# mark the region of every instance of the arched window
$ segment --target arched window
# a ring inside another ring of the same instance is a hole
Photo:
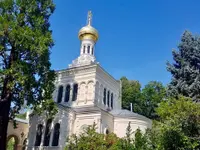
[[[63,86],[59,86],[58,92],[57,101],[59,104],[62,100],[63,92]]]
[[[107,135],[111,132],[109,130],[106,126],[106,128],[104,128],[104,134]]]
[[[87,49],[88,54],[90,54],[90,46],[88,46]]]
[[[111,107],[113,110],[113,93],[111,93]]]
[[[27,138],[25,138],[23,142],[23,145],[22,150],[26,150],[27,142]]]
[[[104,91],[103,100],[104,105],[106,105],[106,89],[104,87]]]
[[[107,128],[105,132],[106,134],[107,136],[109,134],[109,130]]]
[[[107,105],[109,108],[110,104],[110,91],[108,91],[107,96]]]
[[[18,136],[14,135],[9,135],[7,138],[7,150],[17,150],[19,142],[19,140],[20,140]]]
[[[100,93],[99,95],[100,91],[99,82],[97,80],[95,87],[95,98],[97,101],[98,103],[100,99]]]
[[[45,146],[49,146],[50,137],[51,133],[50,131],[51,125],[52,120],[50,119],[48,120],[47,120],[45,132],[43,145]]]
[[[65,97],[64,101],[67,102],[69,101],[70,97],[70,85],[67,85],[65,93]]]
[[[83,53],[85,53],[85,49],[86,47],[84,45],[83,49]]]
[[[54,127],[54,131],[53,136],[52,146],[58,146],[59,142],[60,128],[60,124],[58,123],[56,123]]]
[[[94,50],[92,46],[92,56],[94,54]]]
[[[43,125],[41,124],[40,123],[37,127],[36,138],[35,142],[35,146],[40,146],[41,142],[42,134],[43,130],[42,132],[43,128]]]
[[[78,84],[74,84],[73,89],[73,94],[72,101],[76,101],[77,100],[78,88]]]

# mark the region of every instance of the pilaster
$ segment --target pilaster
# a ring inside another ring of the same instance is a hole
[[[65,96],[66,92],[65,93],[66,89],[66,85],[63,85],[63,89],[62,98],[62,102],[66,101],[65,100]]]
[[[73,91],[74,84],[72,82],[70,85],[70,96],[69,103],[72,103]]]

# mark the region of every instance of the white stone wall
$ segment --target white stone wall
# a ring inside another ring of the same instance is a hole
[[[151,124],[152,124],[150,120],[143,120],[139,118],[115,118],[114,121],[114,133],[119,137],[125,137],[126,135],[126,130],[128,126],[129,121],[130,122],[131,128],[133,132],[137,130],[139,128],[142,132],[146,132],[144,131],[148,128],[151,128]]]
[[[37,126],[40,124],[44,125],[43,126],[43,130],[44,132],[45,123],[46,125],[45,118],[41,116],[42,117],[40,117],[36,115],[33,116],[32,114],[30,117],[29,123],[30,121],[29,127],[28,142],[28,146],[34,146],[36,138],[36,136]],[[42,138],[43,140],[43,137]]]
[[[113,116],[106,112],[102,111],[101,114],[101,122],[102,124],[101,129],[101,133],[104,133],[105,135],[106,128],[110,133],[113,132],[114,132],[114,125],[113,118],[114,120]]]
[[[53,136],[55,124],[58,123],[60,124],[60,130],[59,141],[59,145],[60,147],[64,147],[66,142],[66,140],[70,133],[72,127],[71,123],[70,123],[73,117],[71,117],[72,115],[69,111],[69,113],[66,111],[62,109],[59,109],[58,112],[52,121],[50,129],[50,133],[51,133],[50,139],[49,146],[52,146]],[[47,120],[44,114],[40,116],[35,115],[33,116],[32,116],[30,120],[30,124],[28,140],[28,147],[34,147],[34,145],[36,140],[36,136],[37,126],[40,124],[44,125],[43,126],[43,131],[42,138],[40,146],[43,146],[43,144],[45,133],[46,126]]]
[[[58,72],[58,77],[55,83],[56,87],[56,89],[54,92],[53,97],[56,103],[57,101],[58,92],[58,88],[60,85],[64,86],[63,94],[63,98],[61,103],[67,106],[76,107],[86,106],[90,105],[94,105],[94,99],[95,93],[94,95],[95,89],[95,73],[96,71],[95,66],[91,66],[87,67],[81,67],[77,69],[72,69],[61,71]],[[66,103],[65,101],[64,103],[65,92],[65,88],[68,84],[71,86],[70,97],[70,101]],[[73,86],[75,83],[78,84],[78,92],[77,99],[76,101],[72,101],[73,90]]]
[[[78,107],[86,106],[91,105],[96,105],[104,109],[120,109],[121,107],[120,83],[118,82],[98,65],[94,65],[90,66],[80,67],[79,68],[60,71],[57,72],[58,76],[55,83],[56,87],[56,89],[53,94],[53,99],[54,97],[55,102],[57,102],[58,90],[59,86],[63,86],[64,87],[63,94],[63,98],[61,103],[67,106]],[[72,102],[73,87],[74,84],[78,84],[78,93],[77,100]],[[70,99],[68,103],[64,102],[65,95],[65,91],[68,84],[71,88],[70,95]],[[104,88],[106,88],[106,104],[103,103]],[[108,96],[107,94],[109,90],[110,94],[109,99],[110,103],[110,107],[107,106]],[[111,94],[113,94],[113,108],[111,108]]]
[[[76,120],[75,120],[73,133],[78,135],[83,132],[83,128],[87,127],[89,125],[93,125],[93,123],[95,123],[97,128],[97,132],[101,131],[100,130],[100,120],[101,116],[100,113],[94,113],[96,114],[90,113],[92,114],[80,114],[76,116]]]
[[[118,82],[104,70],[103,69],[103,68],[98,65],[97,64],[96,78],[96,82],[99,87],[99,95],[98,97],[97,95],[95,100],[101,108],[106,109],[121,109],[121,104],[120,83]],[[106,92],[107,94],[109,90],[110,94],[110,105],[111,103],[111,93],[113,93],[113,108],[107,106],[107,102],[108,98],[106,93],[106,105],[105,106],[103,102],[104,88],[106,89]]]

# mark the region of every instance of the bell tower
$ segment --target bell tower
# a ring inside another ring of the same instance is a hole
[[[98,31],[93,27],[92,26],[92,15],[91,11],[88,12],[87,21],[87,25],[81,28],[78,34],[78,37],[81,42],[80,49],[80,56],[69,65],[69,69],[70,68],[81,66],[87,65],[91,64],[96,63],[95,55],[95,45],[98,39],[99,35],[98,36]]]

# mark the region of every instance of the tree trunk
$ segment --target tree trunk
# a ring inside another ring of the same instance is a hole
[[[0,100],[0,150],[6,150],[7,138],[7,131],[9,119],[9,114],[11,102],[11,97],[8,98],[8,99],[2,102]]]
[[[7,142],[7,131],[9,119],[9,114],[10,110],[11,102],[12,97],[10,89],[8,87],[9,80],[12,78],[9,76],[7,77],[6,77],[3,84],[3,88],[1,97],[0,102],[0,150],[6,150]]]
[[[9,87],[9,83],[12,83],[13,79],[12,75],[8,74],[10,75],[5,76],[5,78],[3,82],[3,88],[1,93],[0,106],[0,150],[6,150],[7,142],[7,131],[9,119],[10,105],[11,107],[12,94],[11,89]],[[14,46],[11,51],[9,60],[8,64],[7,69],[10,69],[13,63],[16,59],[17,58],[17,54],[13,52],[15,52]]]

